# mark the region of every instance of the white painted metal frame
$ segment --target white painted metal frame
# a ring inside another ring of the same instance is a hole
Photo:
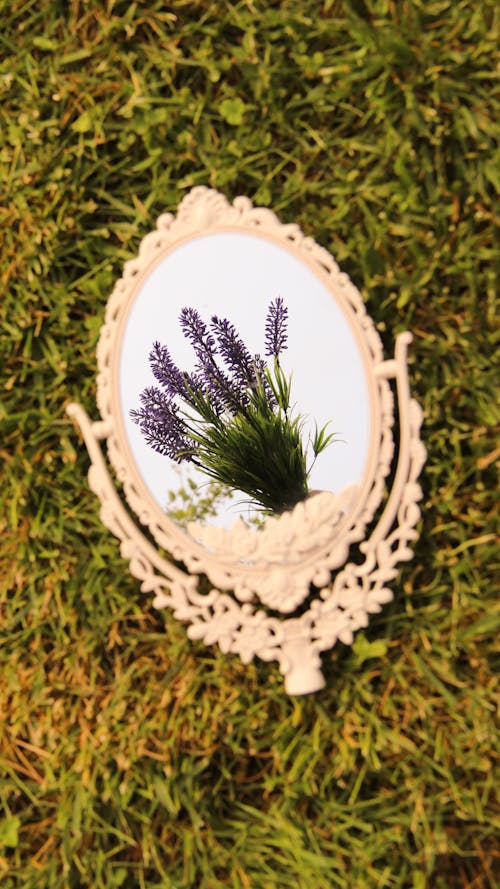
[[[409,393],[406,354],[411,334],[398,335],[394,359],[384,361],[381,342],[357,289],[339,269],[331,255],[293,225],[283,225],[269,209],[255,208],[247,198],[237,197],[231,206],[219,192],[198,186],[183,199],[176,215],[161,215],[156,230],[143,238],[137,258],[128,262],[110,298],[98,346],[98,405],[102,420],[93,423],[79,404],[69,404],[68,412],[80,426],[90,457],[89,484],[101,501],[101,520],[122,542],[121,553],[130,563],[131,574],[142,581],[141,590],[154,593],[153,606],[172,608],[175,617],[188,624],[188,637],[218,644],[223,651],[238,653],[246,664],[255,656],[278,662],[288,694],[305,694],[324,686],[319,654],[339,641],[351,645],[354,631],[367,625],[368,617],[393,597],[388,585],[397,575],[396,563],[411,558],[410,540],[415,539],[421,493],[417,480],[426,455],[419,437],[421,410]],[[194,527],[190,536],[164,515],[149,492],[130,453],[120,408],[118,383],[120,347],[129,312],[144,281],[161,259],[191,238],[222,231],[239,231],[272,240],[308,265],[321,278],[348,320],[364,363],[370,399],[370,444],[362,482],[337,494],[317,494],[280,517],[268,520],[263,530],[250,530],[237,523],[232,530]],[[394,412],[390,379],[396,383],[400,428],[400,437],[394,481],[379,519],[366,540],[366,530],[383,501],[394,452],[392,432]],[[105,439],[112,468],[123,487],[127,504],[167,557],[148,541],[119,497],[99,442]],[[365,559],[362,564],[347,563],[350,546],[357,543]],[[198,591],[199,575],[206,575],[214,588],[206,595]],[[310,606],[299,616],[292,615],[309,596]],[[175,566],[174,560],[187,566],[185,571]]]

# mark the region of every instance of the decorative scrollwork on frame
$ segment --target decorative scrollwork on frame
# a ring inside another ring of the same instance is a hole
[[[270,209],[254,208],[250,200],[240,196],[230,205],[223,196],[209,189],[195,188],[180,204],[177,215],[165,214],[158,219],[157,229],[142,240],[137,258],[127,262],[110,298],[98,346],[98,405],[102,420],[93,423],[80,405],[70,404],[68,412],[80,426],[91,460],[88,483],[101,501],[101,520],[121,542],[121,552],[144,593],[153,594],[154,608],[170,608],[176,618],[188,624],[188,637],[210,644],[217,643],[223,652],[238,654],[246,664],[256,656],[268,661],[277,659],[288,694],[305,694],[324,686],[319,654],[339,641],[351,645],[355,631],[367,625],[369,617],[393,597],[390,586],[397,574],[397,564],[412,557],[411,541],[415,539],[421,493],[417,480],[426,456],[419,435],[422,413],[409,394],[405,353],[412,336],[399,334],[394,359],[384,361],[381,342],[359,293],[328,252],[309,238],[294,224],[282,224]],[[117,356],[128,310],[142,282],[166,251],[196,235],[229,230],[255,232],[290,250],[324,279],[356,332],[371,388],[371,442],[363,480],[339,493],[319,492],[280,517],[268,519],[263,530],[250,529],[238,522],[229,530],[193,524],[189,535],[165,517],[149,497],[129,453],[120,416],[117,391]],[[106,439],[110,464],[123,487],[128,506],[170,558],[164,557],[139,529],[118,495],[99,443]],[[394,397],[389,382],[396,381],[400,427],[397,465],[391,492],[385,490],[394,455]],[[364,558],[363,564],[346,563],[351,545],[358,544]],[[385,506],[368,539],[363,538],[385,495]],[[199,575],[205,575],[214,587],[206,595],[198,591]],[[303,614],[294,617],[294,611],[313,594],[312,602]]]

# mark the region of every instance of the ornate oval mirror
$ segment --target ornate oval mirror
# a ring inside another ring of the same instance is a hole
[[[409,395],[405,354],[411,335],[398,335],[395,358],[384,362],[381,343],[357,290],[331,256],[295,225],[282,225],[273,213],[238,197],[231,206],[219,192],[197,187],[180,204],[177,215],[165,214],[141,244],[138,258],[128,263],[109,300],[98,348],[98,406],[103,420],[93,424],[78,404],[67,409],[81,427],[92,460],[89,482],[102,501],[102,520],[122,541],[122,552],[145,592],[154,592],[154,607],[172,607],[176,617],[188,623],[188,635],[239,654],[246,663],[254,656],[278,660],[289,694],[307,693],[323,686],[319,654],[339,640],[350,645],[355,630],[393,596],[386,584],[396,576],[395,564],[412,556],[407,543],[415,536],[420,490],[416,481],[426,454],[419,440],[420,410]],[[385,491],[394,451],[392,378],[397,388],[400,434],[392,491]],[[109,459],[130,508],[157,546],[141,531],[118,496],[99,444],[106,437]],[[348,562],[350,548],[357,543],[365,561]],[[381,514],[366,540],[366,532],[378,509]]]

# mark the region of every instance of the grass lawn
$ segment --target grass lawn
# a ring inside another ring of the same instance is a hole
[[[498,393],[495,389],[495,287],[498,270],[499,112],[497,82],[500,9],[494,0],[183,0],[167,3],[156,0],[0,0],[0,256],[2,508],[0,512],[0,883],[4,889],[286,889],[492,889],[500,885],[498,755],[495,731],[495,649],[498,633],[498,548],[495,530]],[[230,200],[242,193],[294,223],[330,250],[361,290],[391,357],[396,331],[411,329],[411,389],[425,410],[423,434],[429,457],[423,476],[422,526],[413,561],[404,565],[394,586],[395,600],[373,619],[354,649],[339,644],[322,658],[328,686],[315,696],[287,698],[275,663],[243,666],[238,658],[190,641],[171,615],[154,611],[120,555],[118,542],[101,527],[98,502],[87,486],[88,455],[64,407],[75,399],[95,418],[96,343],[113,283],[161,212],[173,212],[182,196],[197,183],[219,188]]]

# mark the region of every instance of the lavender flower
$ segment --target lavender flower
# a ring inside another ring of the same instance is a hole
[[[245,387],[240,381],[234,381],[217,366],[216,358],[217,352],[215,340],[208,330],[196,309],[192,308],[183,308],[180,317],[180,322],[185,335],[191,342],[198,360],[197,373],[204,381],[206,388],[206,393],[219,410],[227,410],[234,416],[243,410],[248,402],[248,398]]]
[[[131,410],[130,415],[133,421],[139,426],[147,444],[159,453],[170,458],[179,463],[183,461],[192,462],[197,443],[186,434],[186,427],[179,414],[179,409],[172,399],[155,387],[151,387],[144,390],[141,394],[142,407],[137,410]]]
[[[157,341],[153,343],[153,348],[149,355],[150,364],[153,374],[156,379],[165,389],[168,394],[172,397],[182,393],[187,392],[186,385],[186,375],[179,370],[173,361],[167,347],[162,345]]]
[[[263,385],[270,405],[273,408],[277,406],[275,397],[266,376],[266,364],[258,354],[252,356],[239,336],[234,326],[226,319],[220,319],[214,315],[211,320],[211,327],[217,337],[219,348],[219,353],[233,374],[233,380],[240,388],[240,398],[243,404],[249,404],[251,393],[259,384]]]
[[[158,452],[178,462],[189,461],[218,483],[246,493],[253,502],[272,512],[287,510],[308,494],[308,471],[301,435],[302,416],[294,417],[290,410],[290,381],[279,364],[279,355],[286,348],[288,310],[279,296],[268,308],[265,327],[266,355],[275,357],[271,369],[259,355],[252,356],[233,325],[226,319],[212,316],[209,329],[195,308],[183,308],[180,317],[181,328],[194,349],[196,362],[193,372],[182,371],[175,364],[167,347],[155,341],[149,357],[153,375],[162,388],[150,387],[141,392],[141,409],[131,411],[131,418],[139,427],[148,445]],[[325,427],[316,432],[312,447],[315,458],[332,440]],[[222,360],[225,370],[217,361]]]
[[[281,352],[287,348],[287,330],[288,310],[281,297],[277,297],[275,301],[271,303],[267,315],[265,328],[266,356],[273,356],[277,358]]]
[[[215,366],[216,346],[214,338],[209,332],[196,309],[186,307],[182,309],[179,320],[185,336],[192,344],[195,352],[200,362],[206,364],[212,362]]]
[[[226,319],[220,319],[214,315],[211,320],[211,327],[217,338],[219,346],[219,353],[238,381],[245,386],[254,386],[256,382],[256,374],[254,360],[232,324]]]

